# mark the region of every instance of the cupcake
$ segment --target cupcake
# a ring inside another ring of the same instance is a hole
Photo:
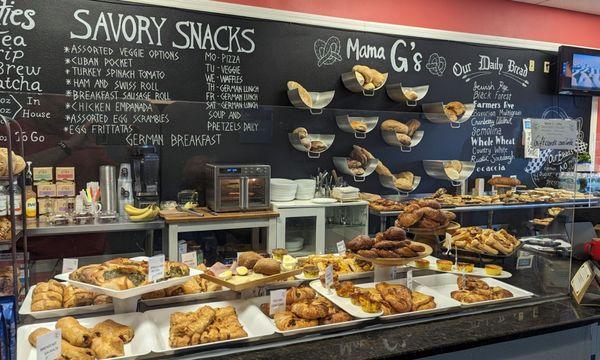
[[[447,271],[451,271],[453,263],[449,260],[437,260],[436,263],[438,270]]]
[[[474,264],[470,263],[459,262],[458,264],[457,262],[457,270],[460,272],[465,272],[470,273],[472,272],[474,268]]]
[[[497,265],[489,264],[487,265],[485,265],[485,269],[484,269],[487,275],[493,276],[497,276],[501,275],[502,271],[502,267]]]
[[[310,279],[318,278],[319,276],[319,270],[317,266],[313,265],[306,265],[301,269],[303,270],[303,274],[305,278]]]
[[[417,259],[416,261],[415,259],[415,264],[416,268],[425,269],[429,268],[430,264],[430,261],[426,259]]]

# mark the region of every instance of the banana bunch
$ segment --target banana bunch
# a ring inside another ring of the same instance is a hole
[[[130,220],[135,221],[150,221],[155,219],[160,211],[159,207],[155,204],[150,205],[144,208],[137,208],[129,204],[125,204],[124,208],[129,217]]]

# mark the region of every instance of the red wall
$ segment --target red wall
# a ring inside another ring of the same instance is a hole
[[[269,8],[360,20],[480,34],[518,38],[582,46],[587,47],[600,48],[600,16],[505,0],[219,0],[225,2]],[[600,171],[600,125],[596,137],[596,168]],[[600,112],[596,122],[600,122]]]

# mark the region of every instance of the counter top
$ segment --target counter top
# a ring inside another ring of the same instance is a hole
[[[96,221],[91,224],[85,224],[79,225],[75,224],[61,225],[52,225],[48,223],[38,221],[34,222],[28,222],[26,232],[27,236],[33,237],[38,236],[63,235],[72,234],[110,232],[125,231],[141,231],[162,229],[165,223],[160,219],[152,221],[142,222],[133,222],[123,218],[119,218],[116,222],[110,223],[100,223]]]
[[[194,209],[196,211],[203,214],[203,216],[198,216],[188,213],[175,210],[161,210],[160,215],[165,221],[167,224],[174,223],[193,222],[197,223],[204,222],[211,222],[231,220],[265,219],[275,218],[279,217],[279,213],[273,210],[248,211],[240,212],[232,212],[214,213],[205,207]]]
[[[481,313],[476,311],[469,313],[462,312],[448,318],[418,323],[417,320],[374,325],[339,333],[300,338],[286,338],[274,343],[250,344],[234,348],[182,355],[181,358],[192,359],[213,356],[229,360],[235,360],[249,358],[263,360],[284,358],[288,360],[305,360],[308,353],[312,357],[322,359],[336,359],[345,358],[360,359],[380,357],[391,357],[413,358],[460,350],[493,343],[587,325],[600,320],[600,309],[579,306],[567,297],[562,297],[549,302],[502,310]]]
[[[348,201],[342,202],[337,201],[330,203],[316,203],[311,200],[291,200],[293,201],[281,202],[277,202],[275,201],[271,202],[274,208],[296,208],[319,207],[336,207],[343,206],[364,205],[368,205],[368,202],[363,200]]]

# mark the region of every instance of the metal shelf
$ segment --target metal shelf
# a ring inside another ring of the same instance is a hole
[[[555,202],[533,203],[497,205],[484,205],[442,208],[445,210],[456,212],[465,212],[488,211],[498,211],[537,208],[554,207],[577,206],[582,206],[591,207],[599,204],[600,199],[584,199],[580,200],[563,202]],[[387,217],[395,216],[399,215],[402,211],[387,211],[381,212],[370,209],[369,213],[376,216]]]
[[[53,225],[41,222],[29,223],[26,232],[27,236],[34,237],[39,236],[60,235],[109,232],[136,231],[142,231],[162,229],[164,226],[164,222],[162,219],[145,222],[134,222],[124,219],[120,219],[116,222],[112,223],[101,223],[95,222],[92,224],[85,224],[79,225],[75,224],[61,225]]]

